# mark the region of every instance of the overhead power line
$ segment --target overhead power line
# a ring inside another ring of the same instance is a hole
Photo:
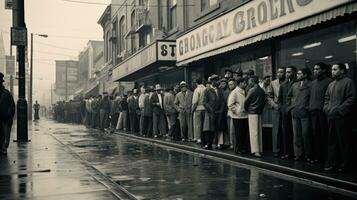
[[[35,52],[43,54],[54,55],[66,56],[73,57],[78,57],[75,55],[64,54],[58,53],[50,52],[36,51],[35,49]]]
[[[87,4],[91,5],[109,5],[107,4],[108,3],[94,2],[84,1],[72,0],[61,0],[63,1],[73,3]],[[108,4],[110,5],[121,6],[126,6],[130,7],[135,6],[140,6],[142,5],[130,4],[121,4],[111,3],[113,4]],[[168,5],[144,5],[147,7],[168,7]],[[177,7],[196,6],[193,4],[189,4],[187,5],[176,5]]]
[[[47,46],[54,47],[55,48],[68,50],[75,51],[81,51],[78,49],[76,49],[64,47],[50,44],[46,43],[38,42],[36,41],[35,43]]]

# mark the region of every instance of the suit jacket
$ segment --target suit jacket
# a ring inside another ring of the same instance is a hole
[[[279,79],[275,79],[275,80],[271,82],[269,86],[267,88],[267,102],[271,107],[274,110],[278,110],[279,108],[278,102],[279,96],[280,85]]]
[[[288,98],[289,110],[291,110],[292,114],[294,117],[307,118],[309,117],[309,104],[311,85],[311,81],[309,80],[304,80],[302,86],[300,81],[293,84],[293,85],[290,89],[288,94]]]
[[[325,101],[324,110],[327,115],[329,119],[348,118],[352,119],[353,118],[349,115],[354,115],[353,110],[354,107],[356,102],[356,94],[354,82],[350,78],[344,77],[342,77],[330,83],[327,89],[325,96]]]
[[[184,93],[182,91],[177,94],[175,100],[175,106],[176,110],[180,113],[190,113],[191,111],[192,105],[192,101],[193,93],[189,90],[187,90],[185,96]]]
[[[266,100],[266,94],[264,90],[258,85],[255,85],[249,90],[246,98],[244,104],[244,108],[248,113],[249,114],[262,114],[263,110],[265,106]]]
[[[144,98],[144,102],[143,115],[146,117],[152,117],[153,113],[152,109],[152,105],[150,99],[150,95],[147,93],[146,93]]]
[[[164,96],[164,109],[167,114],[172,114],[176,113],[175,104],[175,98],[174,94],[170,93],[171,92],[166,92]]]
[[[134,98],[136,97],[133,96],[129,98],[128,101],[128,107],[129,113],[133,113],[138,112],[139,108],[138,101],[138,97]]]
[[[162,94],[157,94],[155,91],[151,96],[150,103],[151,101],[152,108],[152,112],[156,114],[161,114],[159,113],[163,112],[163,111],[164,105],[163,107],[164,95]],[[160,103],[158,95],[160,95],[162,100],[161,105],[160,107],[159,103]]]
[[[283,114],[287,114],[289,112],[288,109],[288,103],[287,105],[288,99],[288,93],[291,87],[295,82],[296,81],[285,81],[285,82],[281,84],[279,88],[278,103],[280,109]]]

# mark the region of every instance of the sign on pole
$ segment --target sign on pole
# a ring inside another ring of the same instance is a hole
[[[27,42],[27,29],[23,27],[11,27],[11,45],[18,46],[26,46]]]
[[[11,0],[5,0],[5,9],[12,9],[13,1]]]

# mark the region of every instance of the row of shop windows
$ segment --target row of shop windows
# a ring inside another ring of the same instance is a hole
[[[199,77],[207,77],[215,73],[223,75],[226,68],[245,71],[252,68],[261,79],[265,76],[269,75],[274,77],[275,67],[280,66],[286,67],[292,65],[298,68],[303,68],[307,67],[313,69],[314,65],[319,62],[324,62],[330,64],[338,62],[345,63],[348,69],[348,76],[357,82],[356,49],[356,20],[349,20],[326,27],[313,30],[304,30],[299,33],[295,33],[288,36],[270,40],[251,45],[240,49],[217,56],[202,60],[195,63],[189,67],[190,73],[189,80],[193,80]]]

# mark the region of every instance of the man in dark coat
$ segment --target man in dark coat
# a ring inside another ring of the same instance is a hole
[[[215,86],[218,82],[219,78],[217,75],[212,75],[212,76],[208,78],[207,86],[205,90],[203,100],[203,104],[205,109],[205,113],[203,127],[203,148],[206,149],[212,149],[213,139],[214,139],[215,125],[216,109],[215,111],[217,104],[217,94],[213,87],[214,84]]]
[[[13,117],[15,113],[15,104],[12,96],[10,92],[4,88],[3,84],[4,80],[4,76],[0,71],[0,124],[0,155],[6,155],[7,153],[7,149],[9,145],[11,129],[13,121]]]
[[[278,103],[280,110],[280,114],[282,122],[282,150],[281,148],[282,155],[281,159],[286,159],[294,157],[293,156],[293,139],[292,120],[291,113],[288,111],[287,106],[287,102],[288,92],[293,84],[296,80],[296,72],[297,70],[295,66],[290,66],[285,69],[286,81],[282,84],[280,85],[279,90]]]
[[[313,163],[318,162],[323,163],[327,156],[327,147],[328,125],[326,116],[323,110],[325,93],[329,84],[332,80],[328,77],[328,73],[330,70],[330,65],[323,63],[317,63],[314,67],[314,72],[315,80],[311,84],[309,108],[311,118],[312,132],[312,158],[311,162]]]
[[[309,68],[304,68],[297,71],[297,82],[294,83],[290,89],[288,95],[288,109],[291,113],[292,117],[293,133],[294,154],[295,156],[294,160],[301,160],[304,154],[306,161],[311,162],[311,140],[310,123],[309,102],[311,86],[310,76],[311,72]]]
[[[342,172],[350,169],[352,160],[351,153],[351,131],[352,121],[354,118],[353,107],[356,100],[356,94],[354,82],[345,76],[347,70],[345,64],[339,63],[332,65],[332,76],[335,80],[330,83],[326,92],[324,110],[327,115],[329,127],[328,136],[328,158],[327,165],[325,168],[326,171],[336,170],[337,169]]]
[[[216,105],[214,109],[215,111],[215,131],[214,144],[216,145],[217,149],[223,149],[224,145],[223,136],[227,128],[226,127],[227,125],[226,120],[227,112],[226,114],[227,103],[226,105],[227,100],[225,97],[224,91],[223,89],[218,86],[220,86],[220,82],[218,81],[214,81],[214,84],[212,84],[214,91],[215,89],[216,97]],[[222,139],[219,141],[220,137]]]
[[[100,130],[104,131],[105,129],[109,127],[109,120],[110,104],[109,97],[107,93],[105,91],[103,99],[100,100],[99,105],[99,110],[100,126]]]
[[[150,94],[152,91],[152,89],[150,88],[146,88],[144,92],[145,96],[142,98],[144,98],[143,103],[144,101],[144,105],[142,111],[142,115],[144,116],[143,121],[142,129],[142,134],[145,136],[152,137],[153,131],[153,118],[152,105],[150,101]]]
[[[133,93],[131,97],[129,98],[128,99],[128,107],[129,117],[131,133],[138,133],[139,131],[139,119],[137,113],[139,109],[138,100],[138,94],[137,89],[133,89]]]
[[[34,121],[36,121],[40,119],[39,115],[40,105],[39,103],[38,105],[38,101],[35,101],[35,104],[33,106],[34,112],[35,110],[34,115]]]
[[[152,106],[153,118],[153,133],[155,138],[165,135],[167,133],[166,130],[166,121],[164,111],[164,107],[163,100],[164,102],[163,88],[159,85],[161,84],[157,84],[155,87],[155,91],[152,95],[150,101]]]

